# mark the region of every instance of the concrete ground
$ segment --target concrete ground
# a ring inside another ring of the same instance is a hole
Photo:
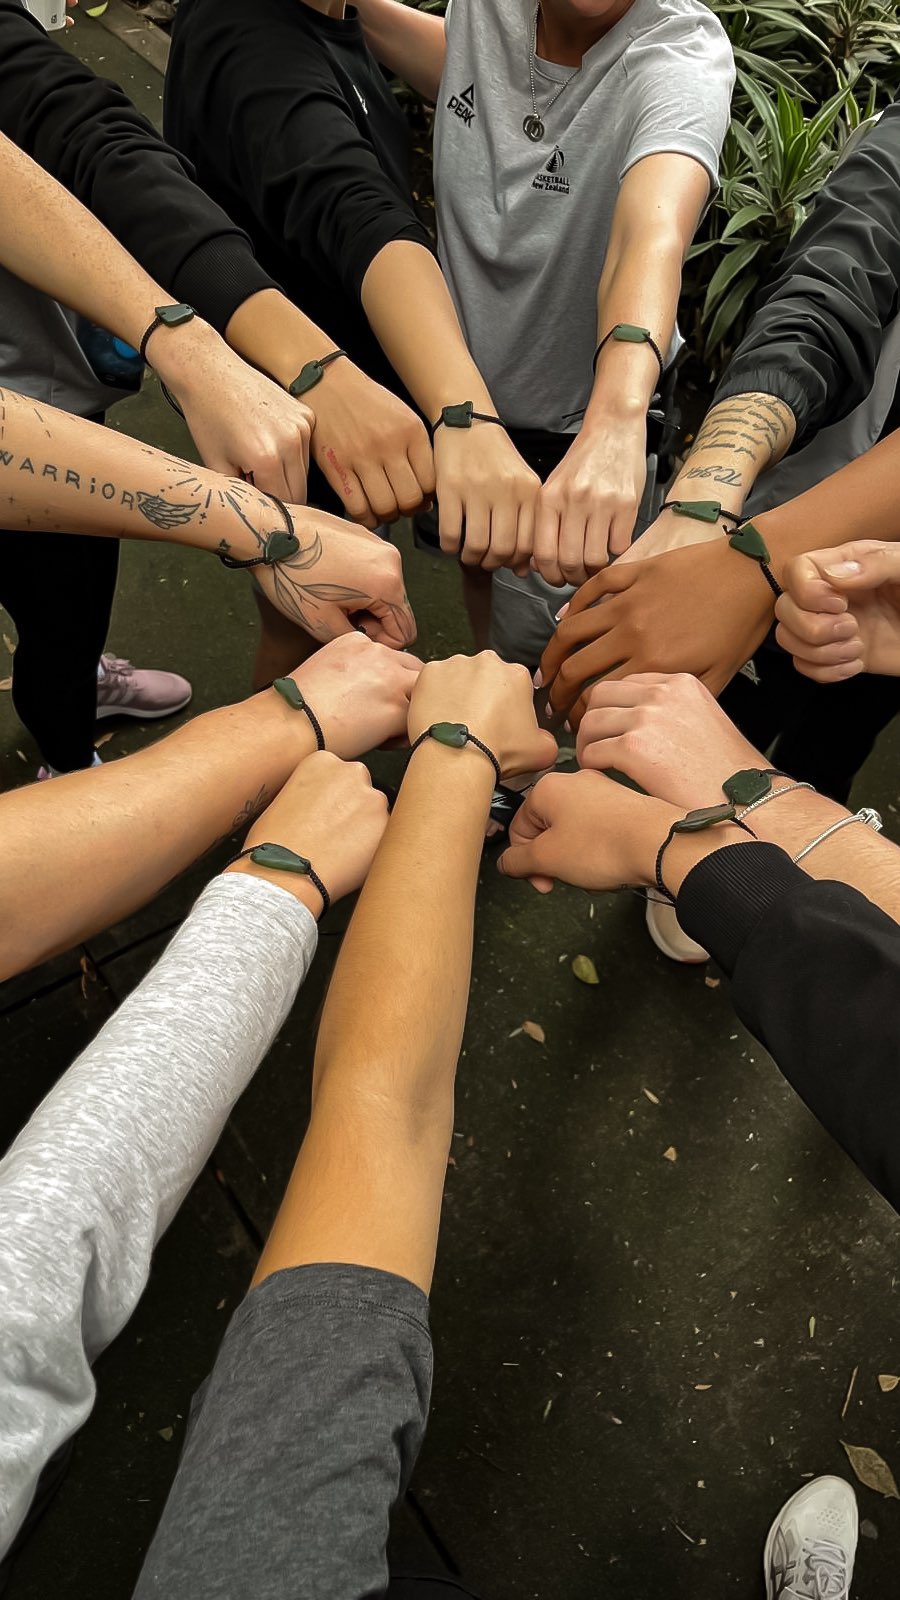
[[[486,853],[478,909],[475,967],[433,1305],[437,1373],[429,1437],[395,1536],[400,1559],[413,1568],[458,1570],[488,1600],[753,1599],[761,1594],[761,1546],[780,1502],[811,1474],[848,1472],[841,1440],[878,1449],[900,1477],[900,1392],[881,1394],[876,1375],[898,1371],[896,1220],[782,1082],[772,1062],[734,1020],[726,981],[668,964],[647,941],[639,899],[557,889],[549,899],[500,878]],[[15,1570],[9,1600],[126,1600],[174,1471],[190,1402],[245,1285],[305,1127],[315,1023],[347,914],[343,906],[326,921],[315,969],[285,1028],[158,1252],[149,1287],[135,1318],[97,1366],[98,1401],[57,1499]],[[0,1147],[143,974],[217,863],[209,859],[137,917],[0,990]],[[246,693],[255,619],[247,585],[199,553],[126,545],[110,647],[142,663],[179,668],[194,681],[193,713]],[[426,655],[467,645],[454,570],[407,549],[407,578]],[[862,1600],[896,1593],[900,1505],[858,1488],[863,1529],[853,1594]],[[69,46],[123,84],[149,113],[159,112],[160,76],[117,39],[82,17]],[[879,806],[897,838],[900,748],[893,732],[860,778],[858,797]],[[180,426],[152,388],[117,409],[116,426],[184,451]],[[32,779],[38,755],[0,693],[0,783],[7,788]],[[159,736],[162,730],[107,723],[106,760]],[[570,964],[582,952],[596,961],[600,986],[581,986]],[[526,1019],[541,1024],[543,1044],[521,1031]],[[381,772],[400,771],[402,757],[379,757]],[[0,680],[10,663],[2,640]]]

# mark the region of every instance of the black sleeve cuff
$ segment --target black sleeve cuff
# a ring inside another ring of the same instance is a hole
[[[813,398],[797,377],[785,370],[785,366],[761,361],[758,354],[743,360],[738,359],[727,368],[714,394],[712,405],[734,396],[756,392],[771,396],[785,403],[793,413],[797,425],[792,450],[794,450],[816,424]],[[778,346],[774,346],[775,362],[779,361]]]
[[[236,231],[204,240],[178,268],[170,288],[176,297],[190,305],[222,335],[231,318],[244,302],[259,291],[280,288],[259,265],[245,236]]]
[[[676,911],[679,924],[687,934],[701,944],[730,977],[733,972],[742,950],[761,920],[777,900],[790,891],[809,882],[808,878],[781,848],[771,843],[761,841],[724,846],[702,860],[686,877],[677,898]]]

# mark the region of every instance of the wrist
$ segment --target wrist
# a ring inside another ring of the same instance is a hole
[[[720,823],[700,833],[676,833],[666,850],[662,867],[663,879],[669,891],[675,899],[686,877],[700,862],[719,849],[753,841],[750,833],[732,823]]]
[[[302,761],[317,751],[317,739],[312,725],[306,714],[291,707],[275,689],[269,688],[254,696],[249,703],[254,709],[255,724],[261,745],[269,756],[270,768],[276,779],[274,789],[280,789]],[[322,718],[327,717],[327,707],[321,707]]]
[[[757,476],[718,453],[713,464],[705,464],[701,456],[696,458],[692,455],[666,492],[666,500],[717,500],[724,511],[740,515]]]
[[[489,810],[495,785],[495,774],[490,759],[476,746],[469,742],[460,748],[450,748],[429,737],[423,739],[410,757],[407,769],[420,777],[426,777],[443,788],[447,785],[470,794],[474,803],[483,804],[485,810]]]
[[[177,396],[190,393],[196,383],[202,382],[201,372],[208,372],[207,361],[221,351],[224,343],[213,327],[196,315],[189,321],[173,327],[161,326],[155,330],[148,344],[147,362],[159,377]],[[197,364],[202,361],[202,368]]]
[[[231,874],[241,874],[263,879],[291,896],[308,910],[317,922],[323,914],[324,904],[320,893],[308,878],[296,873],[281,872],[260,866],[252,861],[248,856],[225,867],[225,872]]]

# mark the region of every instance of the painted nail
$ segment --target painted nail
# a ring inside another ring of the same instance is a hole
[[[533,678],[533,686],[536,691],[543,686],[543,676],[539,667],[535,672]]]

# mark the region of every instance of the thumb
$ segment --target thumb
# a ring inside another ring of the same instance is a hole
[[[847,593],[878,588],[886,583],[900,581],[900,551],[893,545],[863,542],[859,544],[846,546],[830,554],[828,562],[822,566],[823,573],[836,590]]]
[[[823,553],[801,554],[788,563],[784,580],[785,591],[802,611],[816,613],[839,613],[846,610],[846,603],[836,591],[836,584],[833,578],[823,576],[827,570],[823,564]],[[843,552],[836,551],[824,552],[824,558],[837,557]]]
[[[511,843],[498,859],[498,869],[502,874],[511,878],[537,880],[551,888],[553,879],[545,872],[541,870],[540,853],[540,840],[531,840],[520,843]]]

